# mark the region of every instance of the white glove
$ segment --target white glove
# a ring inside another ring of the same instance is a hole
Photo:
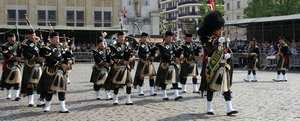
[[[229,53],[226,53],[224,56],[224,57],[226,60],[230,58],[231,57]]]
[[[224,37],[220,37],[218,40],[219,44],[220,43],[226,42],[225,41]]]

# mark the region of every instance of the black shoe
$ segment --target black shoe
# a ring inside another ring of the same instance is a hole
[[[44,110],[44,112],[50,112],[45,110]]]
[[[44,107],[46,105],[44,104],[40,104],[42,105],[37,105],[37,107]]]
[[[207,112],[208,115],[214,115],[214,113],[212,112]]]
[[[175,102],[176,101],[183,98],[182,96],[179,96],[175,98]]]
[[[201,93],[198,91],[193,91],[193,93]]]
[[[151,95],[149,96],[156,96],[158,94],[155,93]]]
[[[118,105],[118,103],[113,103],[113,105]]]
[[[163,100],[169,100],[168,96],[167,98],[163,98]]]
[[[100,100],[100,98],[96,98],[96,100]]]
[[[144,94],[137,94],[140,96],[144,96]]]
[[[105,99],[108,100],[113,100],[113,98],[108,98],[110,99]]]
[[[227,115],[229,116],[233,114],[237,114],[239,112],[235,110],[234,111],[228,112]]]
[[[6,98],[8,100],[12,98]]]
[[[14,101],[18,101],[22,98],[18,97],[14,99],[16,100]]]
[[[29,104],[28,107],[33,107],[33,104]]]
[[[251,82],[257,82],[257,80],[251,80]]]
[[[59,113],[69,113],[69,111],[59,111]]]
[[[188,93],[186,91],[182,91],[182,93]]]
[[[178,90],[181,90],[182,88],[183,87],[178,87]]]
[[[133,103],[126,103],[126,105],[133,105]]]

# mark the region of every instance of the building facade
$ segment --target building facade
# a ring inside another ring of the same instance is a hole
[[[243,11],[248,5],[247,0],[224,0],[224,9],[225,13],[224,17],[225,21],[229,21],[236,20],[246,19],[247,18]],[[228,32],[226,33],[230,35],[231,40],[239,39],[242,40],[247,40],[246,31],[247,33],[246,28],[241,28],[230,26],[229,26],[226,28]]]
[[[0,30],[5,31],[8,29],[14,29],[16,23],[21,31],[29,28],[26,21],[26,16],[34,29],[40,28],[44,30],[49,28],[48,23],[52,25],[54,29],[63,33],[68,34],[68,36],[74,36],[77,40],[82,41],[94,42],[99,36],[100,31],[106,31],[110,34],[112,34],[118,30],[122,30],[119,27],[119,20],[120,18],[119,13],[121,13],[123,9],[121,0],[0,0],[0,16],[2,16],[0,19]]]
[[[140,32],[136,26],[137,25],[138,25],[141,31],[149,33],[151,35],[159,35],[159,23],[160,25],[159,18],[160,14],[158,11],[158,0],[122,0],[123,2],[123,13],[120,14],[120,18],[122,19],[122,22],[128,31],[127,34],[131,34],[135,35],[136,34],[140,34]],[[124,22],[124,9],[126,12],[126,19]]]
[[[166,23],[170,21],[172,24],[172,25],[171,29],[176,33],[177,37],[177,39],[180,39],[184,37],[184,32],[195,34],[198,27],[197,27],[201,20],[201,15],[200,6],[202,5],[203,1],[201,0],[160,0],[160,7],[162,11],[161,14],[161,19],[162,17],[164,23]],[[206,0],[205,0],[207,5],[208,3],[208,1]]]

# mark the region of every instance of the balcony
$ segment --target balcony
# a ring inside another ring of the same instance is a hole
[[[167,8],[166,7],[166,11],[177,9],[177,6],[172,6]]]
[[[196,12],[194,12],[190,11],[192,12],[179,13],[178,15],[179,17],[188,16],[197,16],[201,15],[201,12],[200,11]]]
[[[199,1],[187,1],[179,2],[178,5],[179,6],[187,4],[196,4],[194,3],[199,4],[203,2],[201,0]]]
[[[177,20],[177,17],[170,17],[165,19],[168,21],[172,21]]]

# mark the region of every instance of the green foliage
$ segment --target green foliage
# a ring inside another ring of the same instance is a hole
[[[200,6],[201,16],[201,23],[203,22],[204,18],[208,13],[212,11],[210,5],[207,4],[206,0],[202,0],[202,5]],[[214,0],[215,8],[215,10],[217,10],[221,12],[223,15],[224,13],[224,9],[223,5],[222,0]]]
[[[298,0],[248,0],[248,8],[247,6],[244,10],[244,14],[248,16],[247,17],[251,18],[264,17],[276,16],[287,15],[296,14],[300,13],[300,1]]]

